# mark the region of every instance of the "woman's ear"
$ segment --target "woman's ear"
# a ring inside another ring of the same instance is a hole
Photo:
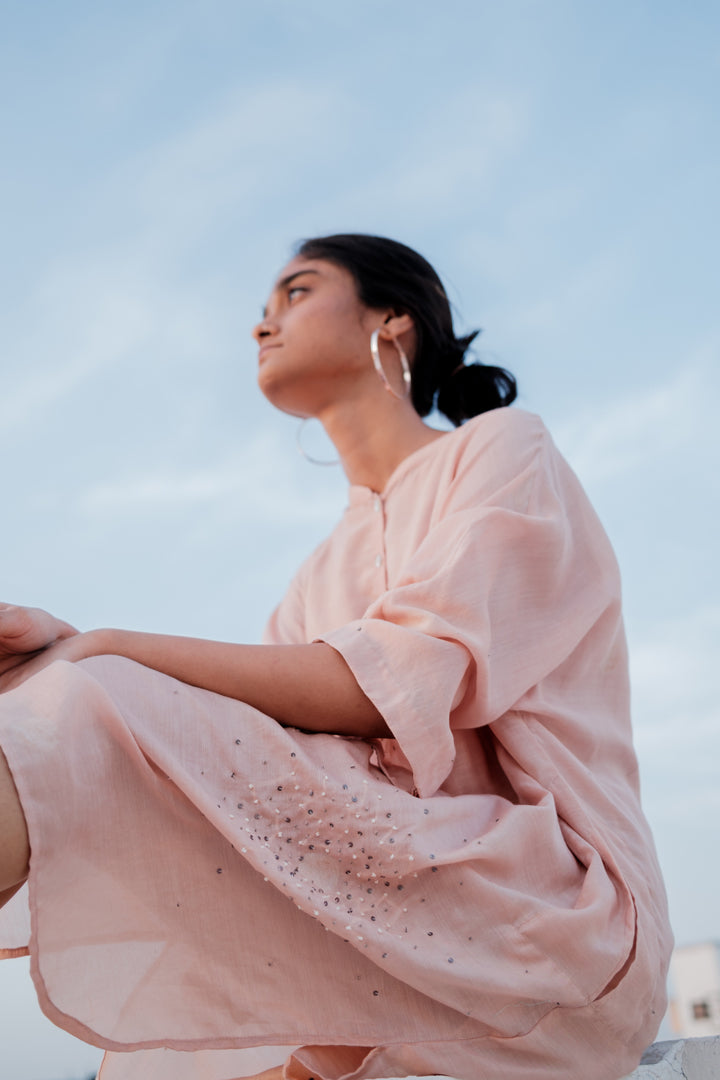
[[[397,338],[414,329],[414,324],[411,315],[407,313],[396,315],[391,312],[387,316],[380,331],[380,336],[385,340],[389,340]]]

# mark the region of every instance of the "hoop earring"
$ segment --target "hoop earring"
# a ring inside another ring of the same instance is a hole
[[[371,334],[370,347],[374,367],[386,390],[401,401],[409,396],[411,388],[411,374],[407,357],[400,343],[393,337],[392,342],[398,353],[402,369],[403,387],[402,393],[398,393],[391,385],[383,369],[378,346],[380,327]]]
[[[340,459],[331,460],[317,459],[307,453],[302,444],[302,433],[306,424],[311,417],[306,417],[302,419],[296,433],[296,443],[299,453],[309,462],[314,465],[323,466],[332,466],[340,464]]]

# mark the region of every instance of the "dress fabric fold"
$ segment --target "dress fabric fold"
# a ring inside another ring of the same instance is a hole
[[[289,1080],[356,1080],[429,1074],[501,1080],[572,1080],[581,1071],[586,1080],[616,1080],[634,1068],[663,1016],[665,971],[671,945],[662,879],[640,803],[628,708],[629,695],[617,565],[603,529],[576,479],[538,418],[517,409],[497,409],[424,446],[402,462],[381,494],[351,486],[348,507],[334,531],[303,564],[267,627],[265,641],[288,645],[322,640],[340,652],[394,737],[370,741],[284,728],[258,710],[113,656],[53,665],[0,699],[0,742],[20,793],[32,847],[29,883],[0,911],[0,943],[9,957],[27,951],[41,1007],[56,1024],[107,1050],[101,1080],[232,1080],[253,1071],[251,1048],[277,1047]]]

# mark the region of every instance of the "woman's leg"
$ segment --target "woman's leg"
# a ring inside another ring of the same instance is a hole
[[[29,840],[24,816],[16,788],[4,754],[0,750],[0,907],[8,900],[27,877],[29,858]]]

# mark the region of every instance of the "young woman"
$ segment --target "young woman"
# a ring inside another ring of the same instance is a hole
[[[349,506],[334,532],[303,564],[268,626],[265,645],[249,646],[104,629],[80,633],[40,611],[6,606],[0,613],[4,697],[0,697],[0,889],[8,902],[0,921],[8,955],[29,951],[41,1006],[56,1024],[107,1049],[103,1078],[228,1078],[240,1075],[236,1047],[300,1045],[277,1075],[298,1080],[353,1080],[433,1074],[499,1080],[617,1080],[635,1066],[661,1021],[670,940],[662,883],[640,801],[629,722],[627,669],[616,561],[588,499],[537,417],[508,406],[516,392],[508,372],[462,361],[472,336],[456,339],[443,285],[425,259],[401,244],[372,236],[344,235],[307,241],[277,278],[256,335],[261,389],[276,408],[323,422],[350,482]],[[445,434],[422,421],[435,405],[459,427]]]

